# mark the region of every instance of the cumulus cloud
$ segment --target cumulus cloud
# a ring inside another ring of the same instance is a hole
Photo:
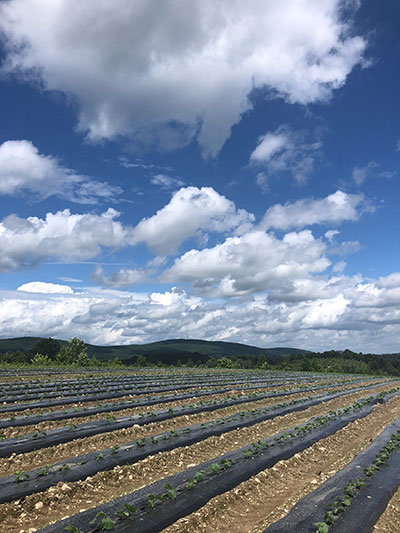
[[[324,255],[325,247],[322,241],[314,238],[308,229],[298,233],[288,233],[280,240],[273,235],[260,231],[253,231],[240,236],[227,238],[224,243],[202,250],[190,250],[176,260],[171,268],[164,272],[161,279],[172,283],[187,281],[194,283],[194,289],[200,293],[226,297],[233,296],[240,296],[284,286],[290,290],[295,280],[307,278],[310,274],[324,271],[331,263]]]
[[[287,172],[291,174],[298,183],[304,183],[313,170],[315,161],[319,156],[322,144],[319,142],[306,142],[306,134],[303,132],[295,132],[291,130],[286,126],[282,125],[274,132],[268,132],[259,138],[257,146],[250,155],[250,164],[257,167],[261,167],[263,170],[257,174],[257,184],[266,190],[268,187],[268,179],[272,176]]]
[[[342,276],[324,280],[320,278],[298,282],[297,291],[298,299],[284,301],[272,299],[270,295],[260,294],[243,299],[234,299],[227,302],[213,301],[188,295],[185,291],[178,289],[146,294],[118,291],[110,289],[84,289],[74,294],[38,294],[20,291],[0,292],[0,329],[4,338],[11,337],[37,335],[68,339],[77,336],[95,344],[124,344],[154,341],[160,339],[182,337],[202,338],[246,343],[261,346],[294,346],[323,351],[332,348],[381,353],[398,351],[398,341],[400,334],[400,272],[373,281]]]
[[[104,247],[115,249],[125,246],[129,236],[129,228],[124,228],[121,223],[115,220],[119,215],[117,211],[111,208],[101,215],[89,214],[73,214],[67,209],[53,213],[48,213],[44,219],[36,217],[21,218],[15,215],[7,216],[0,224],[0,271],[5,272],[34,266],[50,258],[54,258],[69,261],[90,259],[97,256]]]
[[[40,82],[46,89],[61,91],[72,97],[77,104],[80,130],[85,131],[91,140],[108,139],[121,135],[129,135],[142,144],[155,144],[164,149],[173,149],[188,144],[196,137],[206,154],[216,154],[229,136],[231,128],[252,105],[248,96],[253,89],[267,89],[267,94],[282,98],[289,102],[305,104],[329,99],[333,90],[342,87],[353,68],[362,62],[367,41],[354,33],[350,15],[358,8],[358,1],[328,0],[273,1],[255,0],[250,3],[228,0],[214,2],[210,0],[170,1],[161,3],[156,0],[70,2],[63,0],[43,4],[42,0],[10,0],[1,4],[0,19],[7,55],[3,70]],[[346,5],[346,19],[341,13]]]
[[[37,282],[29,282],[22,285],[17,288],[17,291],[29,292],[34,293],[41,293],[46,294],[50,293],[65,294],[73,294],[74,292],[71,287],[64,285],[56,284],[45,282],[41,282],[35,281]]]
[[[55,195],[76,203],[87,204],[95,204],[102,200],[112,200],[123,191],[118,187],[111,186],[104,182],[99,182],[65,167],[53,156],[40,154],[37,148],[29,140],[7,141],[0,145],[0,194],[14,196],[26,192],[32,193],[40,199]]]
[[[152,217],[141,220],[134,229],[131,244],[137,244],[144,241],[152,250],[161,255],[169,255],[175,253],[183,242],[192,237],[201,237],[206,231],[225,232],[232,230],[243,231],[249,227],[254,220],[254,216],[242,209],[237,210],[233,202],[218,193],[213,189],[209,187],[198,188],[194,187],[186,187],[174,193],[169,203],[161,209]]]
[[[261,228],[265,229],[273,227],[279,229],[286,230],[290,228],[300,228],[311,225],[318,224],[331,224],[336,225],[346,221],[357,221],[364,210],[371,210],[372,208],[366,204],[364,196],[360,194],[349,194],[339,190],[334,193],[324,198],[320,199],[307,198],[298,200],[292,203],[287,202],[285,205],[280,204],[276,204],[270,207],[266,212],[260,224]],[[331,232],[330,237],[335,236]]]
[[[106,287],[115,288],[128,288],[133,285],[147,281],[148,277],[147,273],[141,269],[120,269],[119,271],[115,272],[108,276],[105,276],[103,269],[99,264],[92,273],[90,277],[94,282]]]

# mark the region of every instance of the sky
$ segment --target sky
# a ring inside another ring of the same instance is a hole
[[[399,105],[400,7],[398,0],[251,0],[85,0],[5,0],[0,3],[0,337],[41,336],[68,340],[74,336],[101,345],[145,343],[174,337],[237,342],[263,347],[287,346],[319,351],[334,349],[381,353],[400,352],[400,109]]]

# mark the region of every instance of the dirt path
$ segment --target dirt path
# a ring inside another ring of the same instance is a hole
[[[251,427],[235,430],[219,437],[213,437],[190,446],[151,456],[136,464],[115,468],[108,472],[101,472],[83,481],[65,484],[61,483],[41,493],[29,496],[20,501],[0,505],[0,520],[4,533],[20,533],[26,525],[29,516],[29,527],[38,528],[81,511],[95,506],[137,489],[150,483],[263,438],[273,435],[290,427],[304,422],[310,418],[349,404],[363,396],[359,393],[354,393],[308,409],[304,411],[294,413],[261,423]],[[375,408],[373,413],[364,420],[365,427],[363,434],[367,444],[373,431],[379,432],[383,426],[400,412],[400,397],[396,403],[392,402]],[[312,452],[302,452],[306,455],[296,466],[300,471],[294,475],[291,486],[305,485],[315,478],[317,466],[325,459],[326,451],[322,450],[316,461],[312,460]],[[349,445],[347,461],[351,458],[357,439],[353,439],[353,434],[349,434],[349,439],[346,435],[344,445],[340,437],[332,445],[334,450],[340,446],[344,446],[341,454]],[[174,531],[229,531],[209,525],[209,529],[180,529]],[[282,479],[279,490],[283,490],[287,482],[281,478],[282,473],[271,478],[271,483]],[[268,500],[270,492],[274,495],[274,487],[266,486]],[[303,484],[302,477],[306,468],[307,482]],[[202,516],[200,523],[207,518]],[[306,467],[310,460],[312,466]],[[278,504],[276,498],[273,508]],[[330,454],[336,455],[336,450]],[[247,531],[242,528],[241,533]]]
[[[163,533],[194,533],[214,531],[232,533],[261,533],[267,527],[285,515],[297,501],[316,488],[342,468],[358,453],[367,447],[370,443],[386,426],[400,415],[400,398],[396,397],[386,404],[376,406],[371,414],[365,418],[354,422],[289,459],[278,463],[272,468],[264,471],[230,491],[211,500],[197,512],[178,521],[163,531]],[[393,528],[379,530],[393,533],[400,529]]]
[[[392,533],[400,531],[400,489],[398,489],[391,499],[385,511],[381,516],[375,525],[373,531],[381,533]]]

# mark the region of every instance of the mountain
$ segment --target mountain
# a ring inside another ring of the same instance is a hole
[[[140,344],[109,346],[101,346],[86,344],[89,355],[93,355],[102,361],[117,357],[122,361],[127,361],[139,355],[144,355],[150,360],[159,358],[171,360],[177,359],[186,360],[193,355],[197,360],[199,355],[206,357],[236,356],[240,357],[265,355],[270,358],[280,358],[285,355],[310,353],[309,351],[293,348],[278,347],[274,348],[261,348],[244,344],[219,341],[209,341],[193,339],[172,339],[145,344]],[[22,337],[9,339],[0,339],[0,353],[17,351],[30,352],[41,339],[41,337]],[[59,340],[60,345],[68,343],[66,341]]]

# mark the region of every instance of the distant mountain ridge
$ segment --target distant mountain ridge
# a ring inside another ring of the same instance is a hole
[[[107,360],[116,357],[123,361],[131,358],[136,355],[154,356],[163,354],[171,356],[173,353],[186,355],[191,353],[217,357],[228,356],[234,355],[240,357],[262,355],[277,357],[281,357],[292,354],[302,354],[313,353],[309,351],[291,347],[261,348],[245,344],[219,341],[209,341],[197,339],[170,339],[144,344],[139,344],[108,346],[99,346],[86,343],[87,348],[89,355],[93,355],[102,360]],[[36,344],[43,338],[41,337],[17,337],[19,338],[0,339],[0,353],[20,351],[27,352],[33,349]],[[66,341],[55,339],[62,345],[68,343]]]

